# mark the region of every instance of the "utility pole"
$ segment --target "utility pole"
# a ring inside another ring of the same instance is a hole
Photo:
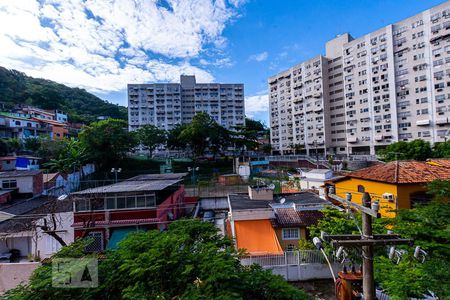
[[[371,299],[375,299],[374,271],[373,260],[373,245],[370,244],[366,246],[362,246],[363,266],[363,286],[364,296],[366,300]],[[363,240],[368,240],[373,237],[372,232],[372,216],[366,213],[362,213],[362,232],[363,234],[361,238]],[[367,208],[371,208],[371,201],[369,193],[364,193],[362,198],[363,206]]]
[[[362,198],[362,206],[351,201],[352,197],[351,193],[347,193],[346,199],[340,197],[335,194],[335,188],[331,186],[328,196],[351,209],[359,210],[362,214],[362,235],[354,235],[350,234],[338,235],[331,235],[323,234],[323,240],[330,242],[333,247],[349,247],[360,248],[362,249],[363,271],[363,290],[364,300],[376,300],[373,261],[373,250],[375,245],[392,245],[407,244],[412,245],[413,240],[409,239],[402,239],[400,235],[396,234],[378,234],[374,235],[372,232],[372,217],[380,218],[378,201],[372,203],[369,193],[365,192]]]

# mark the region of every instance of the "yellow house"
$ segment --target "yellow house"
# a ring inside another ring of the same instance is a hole
[[[395,217],[397,209],[404,208],[411,208],[414,204],[429,201],[431,196],[426,193],[426,184],[436,179],[450,180],[450,159],[437,159],[424,162],[414,161],[395,161],[366,168],[349,173],[345,177],[330,182],[330,184],[335,186],[336,194],[345,198],[347,193],[351,193],[353,202],[361,204],[362,193],[367,192],[370,194],[372,199],[380,202],[380,212],[383,217]]]

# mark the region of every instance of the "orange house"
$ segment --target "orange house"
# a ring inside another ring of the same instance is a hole
[[[68,129],[67,124],[62,123],[54,120],[43,119],[39,118],[32,118],[33,120],[40,121],[40,122],[48,124],[51,128],[51,136],[50,136],[52,140],[60,140],[68,136],[69,132]]]

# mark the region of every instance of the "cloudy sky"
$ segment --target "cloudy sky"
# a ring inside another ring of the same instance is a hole
[[[126,83],[178,82],[180,74],[195,74],[198,82],[245,83],[246,111],[248,116],[268,122],[267,78],[294,64],[324,52],[324,43],[338,34],[348,32],[357,37],[378,28],[405,18],[444,1],[440,0],[374,0],[370,1],[350,0],[227,0],[0,0],[0,65],[22,71],[31,76],[45,78],[76,87],[82,87],[108,101],[127,105]]]

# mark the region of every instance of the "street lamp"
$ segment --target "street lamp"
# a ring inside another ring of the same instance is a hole
[[[115,174],[115,183],[119,182],[118,181],[118,173],[119,173],[123,170],[120,168],[113,168],[110,170],[112,171],[110,172]]]
[[[196,182],[196,178],[195,171],[199,171],[199,167],[188,167],[188,172],[191,172],[192,170],[192,174],[191,179],[193,184],[197,183]]]
[[[323,248],[322,242],[320,238],[316,237],[313,238],[313,243],[317,249],[321,251],[328,265],[333,278],[334,282],[336,282],[336,278],[331,264]]]

